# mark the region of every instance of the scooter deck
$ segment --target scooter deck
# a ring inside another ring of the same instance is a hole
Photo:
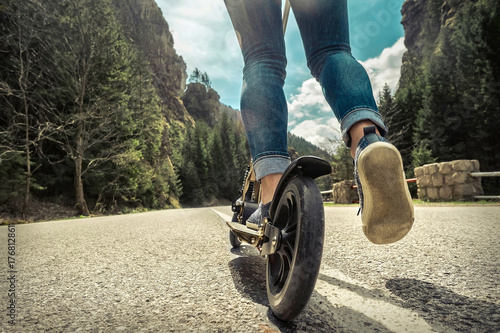
[[[235,222],[226,222],[226,223],[236,236],[242,240],[252,245],[257,246],[257,244],[259,240],[263,235],[261,232],[251,229],[242,224]]]

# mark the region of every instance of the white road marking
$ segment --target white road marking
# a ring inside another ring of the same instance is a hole
[[[221,217],[221,218],[224,222],[229,221],[229,223],[232,219],[232,217],[224,213],[218,211],[214,209],[211,209],[211,211],[215,213]]]
[[[440,327],[432,327],[417,313],[408,308],[404,308],[382,294],[380,290],[373,289],[365,285],[361,282],[351,278],[339,271],[331,268],[322,266],[319,277],[317,281],[315,289],[318,293],[327,298],[330,303],[337,309],[332,312],[332,319],[344,328],[357,332],[374,331],[378,329],[374,327],[371,329],[366,326],[364,321],[360,319],[363,316],[381,324],[385,328],[389,331],[396,332],[456,332],[450,328]]]

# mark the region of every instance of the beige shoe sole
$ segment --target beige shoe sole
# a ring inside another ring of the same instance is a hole
[[[414,210],[411,196],[406,181],[401,157],[397,149],[391,144],[384,142],[377,142],[370,145],[363,150],[358,159],[358,172],[363,192],[363,205],[362,218],[363,230],[366,236],[374,244],[387,244],[395,242],[403,238],[411,229],[414,219]]]

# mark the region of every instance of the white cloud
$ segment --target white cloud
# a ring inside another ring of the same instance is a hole
[[[379,57],[369,59],[361,63],[367,71],[370,77],[375,98],[378,99],[378,93],[382,90],[384,85],[387,83],[393,92],[395,91],[399,80],[402,62],[402,57],[404,53],[407,50],[404,44],[404,37],[401,37],[394,45],[383,50]]]
[[[303,81],[302,87],[298,88],[298,93],[290,96],[288,104],[289,116],[289,126],[292,134],[299,136],[318,146],[322,145],[330,139],[333,140],[340,136],[338,132],[339,124],[335,118],[333,112],[324,97],[321,86],[314,78]]]
[[[288,103],[289,112],[293,117],[298,118],[302,118],[306,116],[310,116],[312,111],[332,112],[323,95],[322,89],[318,82],[314,79],[310,79],[305,81],[299,89],[297,95],[291,95],[289,105]]]
[[[331,140],[337,140],[340,136],[339,131],[338,133],[339,124],[334,117],[332,112],[332,114],[330,117],[326,117],[306,120],[300,123],[291,130],[291,133],[295,135],[303,138],[317,146],[331,145]]]

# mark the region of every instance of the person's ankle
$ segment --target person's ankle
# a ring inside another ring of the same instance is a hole
[[[261,201],[264,205],[272,201],[274,194],[282,175],[281,173],[277,173],[275,174],[271,174],[266,176],[261,179],[261,186],[262,192],[261,197]]]
[[[363,120],[356,123],[350,128],[349,132],[351,139],[351,154],[352,158],[355,158],[356,150],[359,142],[364,135],[364,131],[363,130],[365,127],[376,126],[374,123],[369,120]],[[376,132],[379,136],[380,134],[378,127],[376,127]]]

